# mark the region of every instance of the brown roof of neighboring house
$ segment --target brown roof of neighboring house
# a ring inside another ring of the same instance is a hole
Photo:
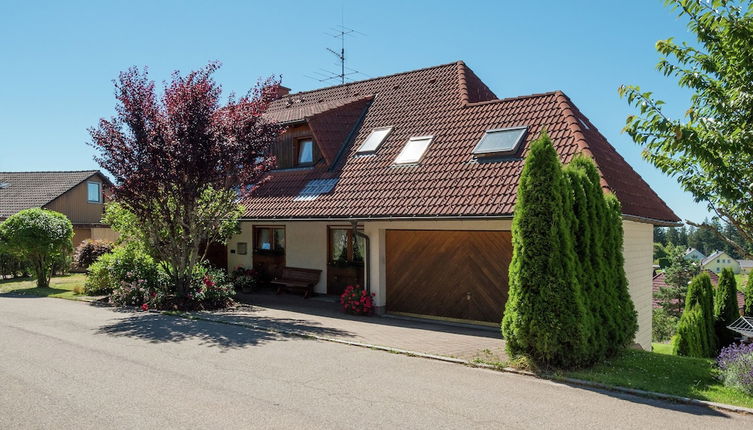
[[[665,280],[665,275],[663,272],[658,274],[653,277],[652,285],[653,293],[653,308],[661,308],[657,298],[657,294],[662,287],[667,287]],[[744,293],[738,290],[737,293],[737,297],[738,309],[741,310],[744,308],[745,301],[745,297]],[[719,278],[717,274],[708,270],[705,271],[709,276],[713,285],[716,286],[718,285]]]
[[[663,223],[673,223],[680,220],[648,185],[623,159],[564,93],[557,91],[500,100],[462,61],[449,64],[284,96],[271,105],[264,117],[285,122],[300,122],[309,119],[315,135],[322,128],[317,119],[331,110],[347,110],[349,119],[336,134],[333,121],[327,128],[330,139],[322,145],[323,160],[312,168],[270,171],[266,182],[246,201],[245,218],[355,218],[408,217],[466,217],[509,216],[513,213],[517,186],[528,144],[546,127],[563,163],[569,162],[575,154],[583,153],[592,156],[601,170],[603,187],[614,192],[622,203],[624,214]],[[524,142],[514,156],[492,160],[476,159],[471,152],[487,129],[528,126]],[[411,136],[435,136],[419,165],[397,166],[392,163]],[[373,155],[359,155],[355,152],[374,128],[393,126],[392,132]],[[299,193],[316,179],[328,179],[332,182],[315,198],[299,199]]]
[[[0,218],[5,218],[22,210],[32,208],[41,208],[82,182],[95,175],[99,175],[106,183],[110,183],[108,179],[97,170],[87,170],[83,171],[49,171],[27,172],[0,172]]]

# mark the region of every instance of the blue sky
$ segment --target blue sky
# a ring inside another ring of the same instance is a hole
[[[316,2],[264,1],[94,1],[39,2],[0,0],[0,170],[51,170],[96,168],[86,129],[114,111],[112,79],[131,65],[147,66],[156,81],[166,80],[173,70],[189,71],[216,59],[224,65],[215,77],[227,92],[244,93],[260,76],[283,75],[283,84],[299,92],[324,85],[305,76],[322,69],[336,70],[336,59],[324,49],[339,46],[326,32],[340,23],[342,10],[346,25],[366,34],[348,39],[349,66],[366,73],[361,78],[379,76],[463,59],[501,98],[563,89],[627,160],[683,219],[699,220],[707,215],[705,205],[696,203],[677,183],[640,158],[641,149],[620,131],[631,108],[616,94],[620,84],[638,84],[667,101],[671,114],[684,112],[690,96],[654,69],[658,58],[653,43],[666,37],[690,38],[684,22],[662,5],[662,0],[636,0],[629,2],[577,1],[467,1],[461,2],[401,1],[350,2],[321,0]]]

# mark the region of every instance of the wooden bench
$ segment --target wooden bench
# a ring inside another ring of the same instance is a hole
[[[284,290],[302,290],[304,294],[304,298],[310,297],[313,292],[314,286],[319,282],[320,276],[322,271],[317,269],[311,269],[291,267],[284,266],[282,270],[280,277],[274,279],[270,282],[278,286],[276,294],[280,294]]]

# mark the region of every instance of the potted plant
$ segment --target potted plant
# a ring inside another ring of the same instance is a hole
[[[366,290],[359,285],[348,285],[342,295],[341,294],[340,302],[345,312],[354,315],[372,315],[374,308],[373,301],[374,293],[369,294]]]
[[[244,293],[251,293],[256,288],[257,284],[257,272],[252,269],[247,269],[240,266],[234,270],[231,275],[236,291],[240,291]]]

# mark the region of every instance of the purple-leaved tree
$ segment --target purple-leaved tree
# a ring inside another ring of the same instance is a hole
[[[220,64],[211,63],[202,69],[183,75],[175,72],[159,98],[147,71],[133,68],[121,73],[115,83],[116,115],[109,119],[100,119],[98,126],[90,129],[91,144],[99,153],[94,159],[115,178],[114,199],[137,218],[146,247],[161,264],[171,279],[175,294],[180,297],[186,294],[194,267],[204,258],[207,243],[226,240],[237,230],[239,213],[238,197],[252,189],[275,162],[268,149],[282,131],[279,125],[261,118],[270,103],[277,97],[279,81],[271,78],[261,81],[244,97],[236,98],[231,94],[226,103],[221,102],[221,87],[211,77]]]

